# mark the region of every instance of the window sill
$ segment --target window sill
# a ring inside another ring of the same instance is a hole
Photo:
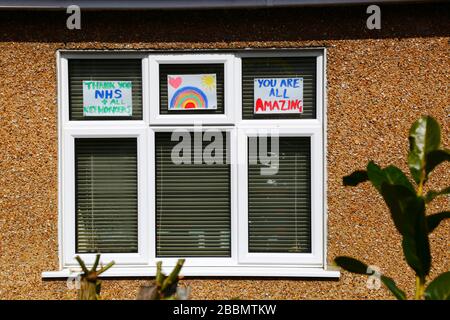
[[[249,266],[227,267],[192,267],[187,266],[182,269],[182,275],[188,277],[269,277],[273,278],[282,277],[311,278],[333,278],[338,279],[340,276],[340,271],[336,269],[310,268],[288,267],[261,267]],[[156,267],[150,267],[117,267],[109,270],[102,274],[101,278],[116,278],[125,277],[129,278],[136,277],[154,277],[156,272]],[[79,273],[80,269],[64,269],[60,271],[54,271],[42,272],[42,279],[50,279],[67,278],[75,275]],[[170,268],[168,268],[163,272],[170,272]]]

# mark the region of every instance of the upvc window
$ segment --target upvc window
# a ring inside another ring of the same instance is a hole
[[[59,176],[60,249],[61,273],[77,266],[74,256],[79,255],[91,264],[96,252],[102,253],[102,260],[116,260],[116,265],[105,276],[141,276],[154,274],[156,261],[161,260],[169,267],[179,258],[186,258],[184,274],[206,276],[292,276],[337,277],[339,272],[326,270],[324,131],[324,50],[307,50],[281,51],[240,51],[232,53],[201,53],[59,52],[60,171]],[[279,91],[270,94],[273,99],[286,100],[286,108],[267,104],[254,107],[259,97],[267,97],[268,92],[264,85],[274,80]],[[283,81],[288,90],[282,93]],[[209,154],[215,161],[205,158]]]
[[[134,253],[138,251],[138,205],[137,182],[138,178],[137,171],[137,138],[75,138],[75,176],[76,252],[81,253]]]
[[[190,139],[195,133],[187,131],[188,143],[191,147],[192,157],[185,158],[185,163],[173,163],[172,152],[178,143],[177,139],[173,142],[173,132],[155,132],[155,158],[156,192],[155,196],[156,208],[156,257],[231,257],[231,166],[227,160],[229,135],[226,131],[215,131],[214,135],[220,137],[221,153],[215,163],[208,164],[203,157],[204,150],[209,143],[208,139],[202,139],[201,144],[196,145],[194,139]],[[201,131],[196,134],[205,134]]]
[[[217,124],[223,125],[228,124],[234,124],[234,115],[236,108],[234,104],[234,93],[233,88],[236,77],[234,74],[234,55],[228,54],[184,54],[182,55],[170,54],[164,55],[155,55],[150,57],[149,62],[149,71],[151,79],[150,86],[150,117],[149,121],[151,125],[182,125],[180,124],[193,125],[194,123]],[[180,109],[171,106],[168,93],[171,80],[173,84],[172,89],[178,89],[177,82],[184,77],[191,75],[213,75],[215,79],[216,100],[208,108],[200,110],[192,110],[188,111]]]

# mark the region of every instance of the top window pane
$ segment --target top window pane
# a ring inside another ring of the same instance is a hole
[[[242,58],[242,102],[243,106],[242,115],[243,119],[316,119],[316,57],[259,57],[257,58]],[[258,98],[262,98],[262,102],[264,109],[260,108],[258,113],[254,113]],[[300,113],[298,101],[301,101],[302,108]],[[260,81],[265,84],[259,87]],[[276,105],[273,101],[277,101]]]
[[[224,114],[224,64],[160,64],[160,115],[182,115],[209,114],[213,115],[218,114]]]
[[[71,59],[68,61],[69,77],[69,98],[70,120],[142,120],[142,68],[141,59]]]

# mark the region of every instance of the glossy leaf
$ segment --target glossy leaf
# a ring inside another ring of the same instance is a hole
[[[373,272],[368,273],[368,266],[364,263],[356,259],[350,257],[344,256],[340,256],[335,258],[334,262],[340,267],[347,271],[358,274],[369,275],[367,274],[372,274]]]
[[[367,171],[363,170],[358,170],[349,175],[344,177],[343,180],[343,185],[346,186],[356,186],[361,183],[367,181],[368,179]]]
[[[428,236],[421,233],[416,235],[416,237],[408,236],[404,236],[402,242],[403,253],[408,264],[416,273],[421,279],[425,279],[429,272],[431,264],[431,257],[428,240]]]
[[[426,165],[425,163],[426,178],[428,178],[429,174],[433,171],[435,167],[442,163],[446,161],[450,161],[450,151],[448,150],[436,150],[429,152],[426,156]]]
[[[436,227],[440,224],[440,222],[446,219],[450,218],[450,211],[444,211],[439,213],[427,216],[426,219],[428,231],[429,233],[433,232]]]
[[[425,167],[427,154],[439,148],[440,142],[440,127],[436,120],[429,116],[423,116],[411,126],[409,135],[410,147],[408,158],[408,164],[412,175],[416,183],[420,183]]]
[[[397,286],[395,282],[392,278],[387,277],[383,275],[381,275],[381,280],[383,283],[391,292],[398,300],[406,300],[407,298],[405,292],[399,288]]]
[[[414,192],[403,186],[399,185],[392,185],[384,182],[381,188],[381,194],[389,209],[395,225],[400,234],[405,235],[410,235],[414,233],[414,216],[417,215],[419,199]],[[420,209],[424,211],[424,208]]]
[[[425,204],[423,198],[416,196],[412,191],[405,187],[400,185],[391,185],[383,182],[381,193],[391,213],[391,216],[398,231],[402,234],[403,238],[402,244],[405,257],[407,262],[417,275],[423,278],[429,273],[431,262],[431,258],[429,246],[427,227],[425,217]]]
[[[398,167],[391,165],[383,169],[376,164],[372,161],[368,163],[367,170],[368,177],[374,187],[381,193],[381,187],[383,183],[394,185],[401,185],[405,187],[414,193],[415,193],[414,187],[406,176]]]
[[[415,194],[415,190],[409,179],[406,176],[398,167],[391,165],[387,167],[382,171],[385,173],[387,182],[393,185],[401,185],[407,188]]]
[[[443,273],[437,277],[429,284],[424,293],[425,299],[430,300],[450,300],[450,271]]]
[[[367,171],[368,177],[374,187],[380,192],[381,192],[381,186],[383,182],[386,182],[386,178],[385,174],[381,168],[376,164],[372,161],[370,161],[367,166]]]
[[[413,233],[405,235],[403,237],[402,245],[405,258],[408,264],[416,273],[420,278],[424,279],[429,273],[431,266],[431,256],[428,235],[428,229],[425,214],[425,205],[422,198],[418,198],[416,205],[408,208],[409,212],[409,216],[411,216],[411,222],[413,226]]]
[[[438,196],[443,195],[450,194],[450,187],[448,187],[444,189],[439,191],[434,191],[432,190],[427,193],[425,197],[425,202],[428,203],[435,199]]]

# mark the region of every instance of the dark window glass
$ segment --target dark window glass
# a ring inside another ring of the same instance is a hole
[[[70,120],[142,120],[142,64],[140,59],[71,59],[68,61],[69,75],[69,98]],[[88,80],[97,81],[131,81],[132,87],[132,116],[83,116],[83,82]]]
[[[243,119],[312,119],[316,118],[316,57],[282,57],[278,58],[270,57],[264,58],[242,58],[242,103],[243,107],[242,114]],[[254,83],[255,79],[270,78],[298,78],[303,78],[303,113],[287,114],[254,114]]]
[[[268,167],[258,160],[257,164],[249,159],[257,159],[259,145],[255,148],[249,148],[248,193],[249,252],[307,253],[311,252],[311,216],[310,137],[280,137],[278,152],[279,163],[277,172],[269,175],[266,173],[262,174],[261,169]],[[267,149],[271,156],[276,156],[276,151],[272,146],[269,139],[267,139]],[[256,143],[257,138],[249,138],[249,143]]]
[[[172,148],[180,142],[171,140],[171,133],[156,133],[156,221],[157,257],[175,257],[179,256],[202,257],[227,257],[231,256],[230,245],[230,166],[226,160],[228,156],[228,142],[227,134],[221,133],[224,150],[222,154],[223,161],[217,164],[207,164],[201,156],[203,148],[212,142],[204,142],[201,147],[195,146],[192,138],[192,161],[187,164],[175,164],[171,159]]]
[[[124,253],[137,252],[138,246],[138,222],[137,175],[137,143],[136,138],[102,138],[98,139],[84,138],[76,138],[75,143],[76,220],[76,252],[81,253]]]

